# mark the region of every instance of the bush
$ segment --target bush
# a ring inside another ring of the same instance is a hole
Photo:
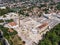
[[[5,20],[0,20],[0,23],[3,23],[4,21]]]

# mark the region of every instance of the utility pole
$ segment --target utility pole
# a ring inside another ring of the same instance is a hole
[[[20,16],[19,11],[17,11],[18,17],[18,24],[20,28]]]
[[[18,12],[19,18],[19,28],[20,26],[20,14]]]

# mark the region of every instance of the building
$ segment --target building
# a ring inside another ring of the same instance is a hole
[[[18,26],[15,22],[11,22],[7,24],[9,25],[8,26],[11,28],[17,28]]]
[[[40,33],[44,31],[48,28],[48,23],[46,23],[48,22],[44,23],[37,27],[38,32]]]

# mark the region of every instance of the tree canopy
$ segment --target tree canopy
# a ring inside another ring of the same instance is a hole
[[[14,11],[9,8],[7,6],[6,9],[0,9],[0,16],[4,16],[2,15],[6,14],[10,12],[12,12]]]

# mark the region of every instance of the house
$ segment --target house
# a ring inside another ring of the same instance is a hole
[[[48,28],[48,23],[46,22],[37,27],[38,32],[40,33]]]
[[[11,28],[17,28],[18,26],[15,22],[11,22],[7,24],[9,25],[8,26]]]

